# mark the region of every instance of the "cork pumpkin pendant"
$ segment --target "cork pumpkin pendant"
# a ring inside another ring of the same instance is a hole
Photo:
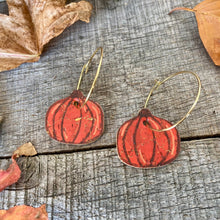
[[[118,153],[121,160],[125,163],[131,166],[138,167],[154,167],[161,166],[173,161],[177,156],[179,152],[180,148],[180,140],[178,132],[176,128],[174,128],[168,131],[160,132],[154,131],[150,129],[147,125],[148,124],[155,129],[160,129],[172,126],[169,122],[163,119],[153,116],[148,109],[143,109],[139,112],[138,116],[131,119],[124,123],[120,128],[118,132],[117,139],[117,143]]]
[[[91,143],[95,141],[103,134],[104,128],[104,115],[101,106],[97,103],[93,101],[89,100],[91,94],[98,76],[102,62],[103,52],[103,48],[98,48],[94,53],[89,60],[87,64],[84,65],[81,73],[77,88],[77,90],[74,90],[70,96],[66,98],[60,100],[54,103],[48,110],[46,116],[46,130],[50,137],[60,142],[77,145],[83,145]],[[96,75],[89,93],[86,98],[83,94],[79,89],[82,77],[84,72],[87,73],[89,65],[94,56],[98,50],[101,50],[101,57],[98,69]]]
[[[81,144],[87,144],[93,142],[99,138],[102,134],[104,129],[104,121],[103,112],[99,104],[90,100],[84,105],[83,104],[85,101],[86,97],[84,97],[81,91],[75,90],[69,97],[60,100],[54,103],[49,109],[46,116],[46,129],[49,135],[54,139],[61,142],[68,143],[76,145]]]
[[[122,162],[130,166],[138,168],[149,168],[162,166],[167,164],[173,161],[178,155],[180,151],[180,138],[176,126],[182,122],[191,112],[195,106],[197,102],[200,95],[201,87],[200,79],[196,73],[183,71],[174,74],[170,76],[161,82],[157,81],[156,85],[152,88],[148,96],[144,109],[141,110],[137,116],[127,121],[119,128],[117,136],[117,149],[118,155]],[[197,96],[195,101],[193,105],[186,115],[179,121],[173,125],[169,122],[164,119],[154,116],[146,107],[152,93],[156,89],[163,83],[169,79],[181,73],[188,73],[193,74],[196,78],[198,82],[199,88]]]

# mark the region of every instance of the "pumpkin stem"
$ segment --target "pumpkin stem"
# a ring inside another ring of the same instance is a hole
[[[146,108],[142,109],[139,113],[139,116],[142,116],[147,117],[152,116],[151,112],[147,109]]]
[[[78,98],[83,100],[86,98],[82,95],[84,94],[79,90],[75,90],[71,93],[70,97],[71,95],[71,98]]]
[[[182,10],[193,12],[195,12],[195,10],[193,9],[188,8],[184,7],[178,7],[176,8],[175,8],[168,13],[168,15],[169,15],[175,11]]]

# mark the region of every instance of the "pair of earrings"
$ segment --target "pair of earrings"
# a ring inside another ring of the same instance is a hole
[[[194,108],[199,98],[201,90],[201,83],[197,74],[189,71],[183,71],[171,75],[162,81],[157,81],[155,85],[151,90],[148,96],[144,107],[137,116],[125,122],[119,129],[117,135],[117,149],[119,158],[127,165],[139,168],[146,168],[162,166],[172,162],[177,156],[180,150],[180,138],[176,126],[187,118]],[[83,67],[80,76],[77,88],[69,97],[60,100],[54,103],[48,110],[46,116],[46,129],[48,134],[54,139],[60,142],[78,145],[83,145],[91,143],[97,140],[104,133],[104,115],[101,107],[98,103],[88,100],[93,90],[99,74],[103,57],[103,50],[100,46],[93,54],[88,61]],[[198,82],[198,92],[195,102],[185,116],[174,125],[165,120],[152,115],[146,107],[153,92],[155,90],[162,84],[174,76],[185,73],[191,74],[195,76]],[[79,89],[83,75],[87,73],[90,64],[94,56],[100,49],[101,53],[101,56],[97,72],[87,97],[85,97]]]

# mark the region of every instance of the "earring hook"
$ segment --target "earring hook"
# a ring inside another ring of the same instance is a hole
[[[90,58],[88,62],[85,64],[84,65],[81,72],[78,83],[77,88],[77,90],[79,90],[81,83],[84,72],[86,75],[89,69],[89,65],[91,64],[92,60],[98,51],[100,50],[101,54],[100,56],[100,60],[97,70],[96,74],[91,87],[89,92],[83,105],[81,106],[84,106],[89,99],[89,97],[90,97],[93,90],[95,86],[95,84],[99,75],[102,63],[103,57],[103,49],[104,48],[101,47],[97,48]]]
[[[174,77],[180,74],[186,74],[186,73],[194,75],[197,80],[198,84],[198,92],[195,100],[192,106],[185,116],[181,119],[175,124],[170,127],[166,128],[160,130],[154,129],[147,124],[147,125],[150,129],[154,131],[161,132],[170,130],[174,128],[185,120],[190,114],[195,107],[199,99],[199,98],[201,91],[201,82],[199,77],[196,73],[189,71],[182,71],[173,74],[166,78],[162,81],[157,81],[156,79],[156,83],[151,89],[146,101],[144,108],[146,108],[149,100],[154,91],[155,90],[162,84],[173,77]]]

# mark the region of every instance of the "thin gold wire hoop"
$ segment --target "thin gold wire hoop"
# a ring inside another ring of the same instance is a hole
[[[199,98],[201,91],[201,82],[199,77],[196,73],[189,71],[182,71],[173,74],[166,78],[162,81],[157,81],[156,79],[156,83],[151,89],[146,101],[144,108],[146,108],[149,100],[151,96],[152,95],[154,90],[158,89],[159,86],[165,82],[173,77],[174,77],[180,74],[184,74],[186,73],[194,75],[197,80],[198,84],[198,92],[195,101],[190,109],[185,116],[181,119],[175,124],[170,127],[163,129],[160,130],[154,129],[147,124],[147,125],[150,129],[154,131],[161,132],[170,130],[174,128],[186,119],[190,114],[195,107],[199,99]]]
[[[89,69],[89,65],[91,64],[92,60],[98,51],[100,50],[101,54],[100,55],[100,60],[97,70],[96,74],[94,79],[90,90],[87,96],[85,101],[82,106],[84,106],[89,99],[89,97],[90,97],[93,90],[95,86],[95,84],[99,75],[102,63],[103,57],[103,49],[103,48],[101,47],[97,48],[90,58],[88,62],[85,64],[84,65],[81,72],[78,83],[77,88],[77,90],[79,90],[81,83],[84,72],[86,75]]]

